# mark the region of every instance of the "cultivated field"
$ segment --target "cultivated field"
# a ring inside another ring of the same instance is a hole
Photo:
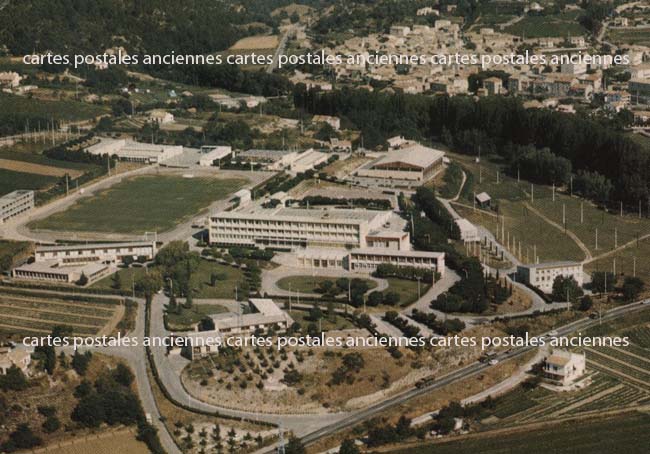
[[[32,115],[44,118],[65,121],[76,121],[90,119],[109,112],[109,108],[76,101],[48,101],[6,94],[0,94],[0,112],[19,112],[24,115]]]
[[[32,174],[58,177],[62,177],[67,174],[73,179],[78,177],[84,173],[78,170],[65,169],[58,167],[54,167],[22,161],[9,160],[0,158],[0,169],[4,169],[17,172],[22,172]]]
[[[646,28],[640,29],[631,28],[625,29],[610,29],[607,34],[607,40],[616,44],[624,44],[633,45],[650,46],[650,27]]]
[[[112,432],[107,432],[82,438],[76,438],[68,441],[64,441],[48,447],[47,454],[84,454],[88,453],[99,454],[112,454],[116,452],[134,454],[147,454],[150,452],[146,445],[142,442],[137,440],[135,434],[130,430],[125,429],[120,431]]]
[[[234,44],[230,48],[231,51],[248,50],[263,49],[275,49],[279,42],[279,37],[276,35],[259,35],[257,36],[252,36],[243,38],[239,40]]]
[[[0,334],[10,336],[17,336],[49,334],[54,326],[61,325],[69,326],[76,335],[92,335],[101,332],[109,333],[114,328],[121,317],[122,307],[112,304],[58,299],[56,296],[26,296],[5,292],[0,289]]]
[[[102,232],[128,234],[141,234],[146,231],[163,232],[169,230],[205,209],[213,202],[223,199],[246,183],[244,179],[190,178],[168,175],[136,177],[119,183],[110,188],[90,197],[82,199],[66,210],[30,224],[30,228],[40,230],[63,231]]]
[[[392,454],[426,454],[434,452],[438,454],[467,454],[480,452],[482,454],[499,454],[503,453],[514,454],[570,454],[587,452],[608,453],[645,454],[650,443],[650,414],[632,412],[630,413],[601,419],[558,424],[542,428],[527,428],[516,432],[490,433],[473,437],[462,437],[456,441],[424,444],[417,447],[391,450]]]

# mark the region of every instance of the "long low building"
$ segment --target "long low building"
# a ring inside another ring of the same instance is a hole
[[[342,269],[357,273],[373,273],[379,265],[386,264],[402,267],[424,268],[437,272],[442,276],[445,272],[445,254],[441,252],[435,252],[408,250],[401,250],[371,247],[348,250],[342,249],[312,248],[304,249],[295,252],[295,261],[293,265],[301,268],[318,269]]]
[[[67,245],[38,246],[35,251],[33,262],[24,264],[12,270],[12,278],[19,279],[70,284],[78,283],[84,275],[86,279],[86,284],[90,284],[114,272],[117,265],[134,261],[149,261],[155,257],[157,250],[155,241],[141,241],[137,242],[109,243],[98,243]]]
[[[266,331],[272,328],[277,333],[284,332],[293,324],[293,320],[288,313],[282,310],[273,300],[265,298],[250,298],[249,303],[250,313],[240,314],[229,313],[210,316],[214,325],[213,330],[189,332],[182,335],[186,340],[184,347],[175,351],[181,353],[193,360],[203,357],[209,354],[218,352],[218,343],[227,337],[251,335],[260,330]]]
[[[17,190],[0,197],[0,224],[4,223],[10,219],[34,208],[34,191],[30,190]]]
[[[129,258],[135,261],[141,258],[148,261],[153,259],[157,253],[156,243],[153,241],[140,241],[138,242],[106,243],[95,243],[67,245],[37,246],[35,253],[35,262],[56,262],[61,265],[73,265],[94,262],[106,264],[116,264],[123,263],[125,259]]]
[[[365,248],[363,249],[355,249],[350,252],[348,260],[350,271],[371,273],[375,271],[379,265],[386,264],[394,265],[400,267],[404,267],[427,268],[438,272],[441,276],[444,275],[445,265],[445,254],[441,252],[415,251],[398,251],[389,249],[371,248]]]
[[[272,209],[266,209],[254,206],[243,210],[218,212],[210,217],[209,238],[211,244],[286,248],[325,247],[353,248],[366,247],[368,234],[375,230],[386,230],[390,228],[399,231],[404,230],[405,221],[391,211],[380,211],[349,209],[314,209],[281,207]]]
[[[550,262],[528,265],[521,265],[517,267],[517,278],[519,281],[535,287],[546,293],[551,293],[553,289],[553,283],[558,276],[571,277],[576,281],[578,285],[582,286],[584,278],[583,273],[583,266],[581,262],[562,261],[564,262]]]
[[[87,278],[86,285],[90,284],[107,276],[114,271],[109,265],[98,263],[89,263],[81,265],[69,266],[61,266],[55,262],[32,262],[34,263],[25,264],[12,270],[12,278],[19,279],[37,281],[43,281],[53,283],[73,284],[78,283],[83,276]]]
[[[356,180],[361,183],[373,183],[384,186],[399,187],[409,187],[415,185],[420,185],[432,178],[442,169],[445,152],[417,144],[413,144],[400,149],[389,151],[375,160],[359,168],[355,173]]]
[[[85,149],[87,152],[94,155],[102,155],[115,156],[122,161],[135,162],[149,164],[161,163],[168,160],[183,154],[183,146],[156,144],[149,144],[122,139],[114,139],[102,138],[99,142]]]

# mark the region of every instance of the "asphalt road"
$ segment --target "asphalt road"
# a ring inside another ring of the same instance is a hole
[[[415,388],[376,404],[332,424],[322,428],[302,437],[303,443],[308,444],[312,443],[323,437],[330,435],[348,427],[355,425],[376,415],[392,407],[424,394],[476,375],[492,366],[486,363],[476,362],[463,368],[441,377],[428,386],[421,388]],[[650,309],[650,299],[613,309],[603,314],[600,320],[587,318],[581,319],[555,329],[557,336],[563,336],[598,325],[599,323],[612,320],[634,312]],[[520,356],[536,348],[531,346],[514,349],[496,356],[497,361],[502,361]],[[266,453],[272,453],[275,449],[269,449]]]

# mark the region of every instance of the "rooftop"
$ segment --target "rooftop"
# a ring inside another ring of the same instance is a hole
[[[103,243],[89,243],[70,245],[60,245],[38,246],[37,245],[36,252],[45,252],[60,251],[85,249],[107,249],[112,248],[135,247],[150,247],[154,245],[154,241],[140,241],[138,242]]]
[[[439,160],[445,155],[443,151],[431,148],[418,144],[414,144],[397,150],[390,151],[376,161],[371,164],[374,167],[386,165],[394,163],[403,163],[418,167],[425,168]]]

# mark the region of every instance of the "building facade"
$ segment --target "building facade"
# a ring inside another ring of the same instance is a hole
[[[530,265],[521,265],[517,267],[517,278],[519,281],[535,287],[546,293],[552,292],[554,280],[559,276],[574,278],[578,285],[582,286],[584,278],[583,275],[583,266],[581,262],[550,262]]]
[[[344,209],[313,209],[291,208],[260,209],[258,206],[248,210],[219,212],[210,217],[209,236],[211,244],[286,248],[290,249],[310,247],[358,248],[367,246],[366,237],[373,229],[379,229],[391,220],[393,216],[392,211],[379,211]]]
[[[579,380],[585,374],[586,366],[586,358],[585,354],[574,353],[563,350],[555,350],[549,357],[545,359],[543,367],[543,378],[548,382],[554,385],[561,386],[567,386],[572,384]]]
[[[77,265],[94,262],[113,265],[124,263],[125,259],[134,261],[139,259],[148,261],[153,259],[157,253],[156,243],[153,241],[143,241],[141,242],[107,243],[97,243],[70,245],[41,246],[36,248],[35,257],[35,263],[47,263],[56,262],[59,266]]]
[[[0,197],[0,224],[4,223],[10,219],[34,208],[34,191],[30,190],[17,190]]]

